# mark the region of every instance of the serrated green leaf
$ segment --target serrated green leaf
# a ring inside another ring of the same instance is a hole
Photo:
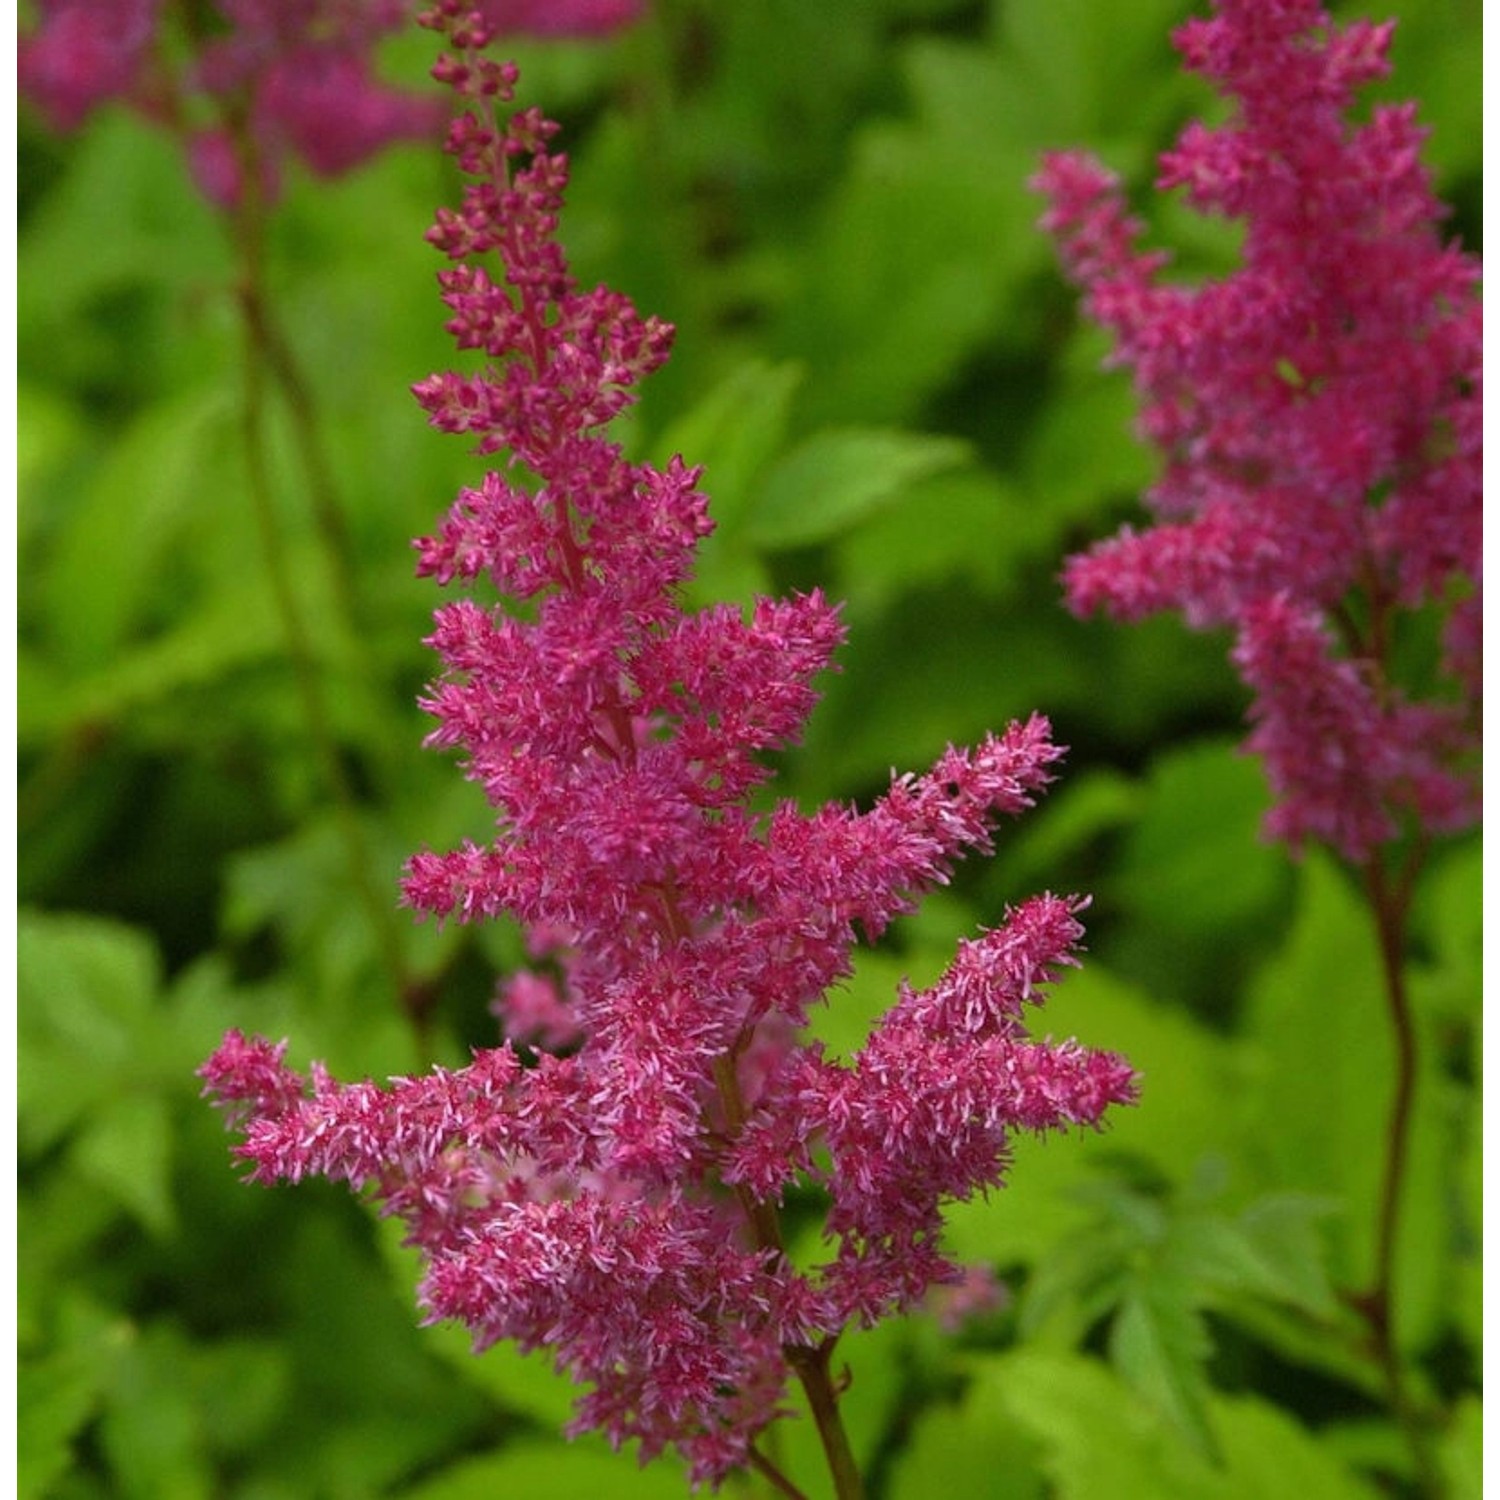
[[[1051,1481],[1048,1493],[1057,1500],[1139,1500],[1146,1496],[1172,1496],[1174,1500],[1220,1500],[1223,1485],[1209,1466],[1109,1368],[1099,1361],[1068,1354],[1023,1350],[979,1364],[969,1400],[993,1404],[1030,1432],[1040,1451],[1040,1466]]]
[[[76,1125],[94,1103],[113,1094],[125,1078],[142,1029],[150,1024],[152,1000],[160,981],[159,957],[150,938],[119,923],[99,918],[54,916],[22,911],[17,928],[18,1037],[21,1065],[18,1071],[18,1101],[23,1155],[43,1150]]]
[[[1050,1491],[1040,1460],[1041,1446],[1035,1437],[999,1404],[971,1391],[955,1406],[933,1404],[922,1411],[896,1461],[886,1490],[891,1500],[931,1500],[932,1496],[974,1494],[976,1475],[982,1475],[985,1500],[1045,1500]]]
[[[43,1500],[73,1462],[73,1443],[96,1411],[104,1372],[95,1363],[78,1360],[71,1350],[40,1360],[20,1359],[16,1375],[16,1433],[17,1449],[16,1492],[21,1500]]]
[[[169,557],[206,493],[212,492],[212,464],[221,461],[235,411],[225,390],[196,388],[147,408],[113,447],[59,538],[41,590],[46,605],[49,633],[62,657],[76,668],[103,664],[160,601],[162,562]]]
[[[1258,830],[1269,802],[1262,769],[1228,741],[1213,741],[1162,752],[1153,760],[1138,819],[1131,825],[1111,888],[1115,900],[1139,922],[1153,929],[1197,935],[1232,930],[1266,911],[1287,876],[1284,852],[1261,841]]]
[[[1332,1451],[1320,1432],[1315,1433],[1302,1426],[1282,1408],[1254,1396],[1215,1396],[1209,1407],[1225,1470],[1224,1500],[1282,1500],[1289,1495],[1331,1500],[1374,1500],[1382,1492],[1362,1479]]]
[[[1475,1396],[1464,1396],[1457,1404],[1438,1446],[1439,1461],[1448,1490],[1449,1500],[1480,1500],[1483,1490],[1483,1417],[1482,1402]]]
[[[1189,1280],[1179,1273],[1170,1273],[1158,1265],[1128,1290],[1110,1327],[1109,1357],[1130,1384],[1154,1407],[1164,1413],[1198,1453],[1212,1459],[1218,1452],[1206,1411],[1207,1381],[1203,1367],[1211,1347]]]
[[[1302,863],[1297,920],[1280,955],[1260,975],[1253,990],[1247,1032],[1260,1050],[1259,1072],[1250,1091],[1245,1154],[1269,1189],[1298,1189],[1339,1202],[1342,1211],[1332,1224],[1335,1280],[1344,1286],[1363,1286],[1371,1279],[1396,1056],[1373,924],[1356,887],[1321,851],[1309,851]],[[1446,1246],[1450,1216],[1443,1109],[1430,1041],[1419,1048],[1420,1072],[1403,1188],[1397,1275],[1402,1291],[1395,1305],[1398,1339],[1407,1348],[1429,1336],[1440,1315],[1448,1275]]]
[[[459,1460],[431,1478],[397,1492],[398,1500],[494,1500],[498,1496],[546,1496],[548,1500],[596,1500],[603,1495],[625,1500],[680,1500],[686,1485],[681,1464],[665,1456],[644,1469],[638,1466],[629,1452],[611,1453],[600,1440],[580,1440],[577,1444],[518,1442],[482,1458]]]
[[[710,511],[718,534],[731,536],[739,526],[757,476],[780,451],[785,440],[794,396],[805,375],[805,367],[795,362],[774,363],[753,358],[742,363],[667,428],[654,445],[654,461],[663,468],[674,455],[680,455],[687,464],[704,468],[701,484],[710,497]]]
[[[1069,974],[1051,996],[1038,1024],[1055,1037],[1076,1036],[1086,1044],[1121,1052],[1142,1075],[1140,1104],[1111,1112],[1105,1134],[1083,1133],[1038,1141],[1018,1136],[1006,1187],[988,1199],[955,1206],[948,1215],[948,1242],[963,1260],[1047,1262],[1061,1241],[1077,1247],[1081,1224],[1087,1217],[1078,1197],[1079,1187],[1096,1182],[1098,1168],[1109,1158],[1140,1158],[1169,1178],[1183,1183],[1206,1153],[1226,1153],[1235,1129],[1224,1102],[1235,1093],[1237,1061],[1231,1048],[1180,1013],[1161,1007],[1090,959],[1081,970]]]
[[[1013,580],[1019,563],[1007,546],[1016,533],[1015,521],[1025,509],[1018,495],[998,476],[978,469],[968,468],[917,480],[905,488],[898,501],[875,514],[845,538],[838,551],[839,595],[846,598],[891,596],[918,586],[963,576],[989,594],[1002,594]]]
[[[164,1239],[174,1231],[176,1220],[171,1188],[172,1134],[166,1101],[156,1094],[127,1093],[90,1113],[72,1145],[71,1159],[80,1171],[153,1233]]]
[[[1316,1317],[1332,1317],[1340,1305],[1329,1281],[1322,1229],[1334,1207],[1326,1200],[1296,1194],[1272,1194],[1255,1201],[1244,1210],[1234,1228],[1248,1258],[1240,1264],[1246,1287],[1300,1307]]]
[[[833,537],[882,507],[895,501],[906,486],[966,462],[970,454],[968,445],[957,439],[909,433],[893,429],[825,429],[802,442],[774,464],[765,476],[745,523],[747,540],[769,550],[806,545]]]

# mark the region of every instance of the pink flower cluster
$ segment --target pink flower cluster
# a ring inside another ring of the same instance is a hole
[[[502,1338],[546,1350],[584,1386],[573,1428],[639,1442],[642,1461],[673,1445],[698,1483],[716,1484],[748,1460],[756,1435],[780,1413],[789,1373],[826,1363],[842,1330],[899,1312],[959,1273],[941,1251],[942,1205],[1001,1183],[1013,1133],[1090,1125],[1135,1094],[1134,1074],[1118,1056],[1030,1040],[1023,1021],[1079,945],[1081,898],[1033,897],[970,943],[930,989],[903,988],[856,1055],[838,1059],[804,1035],[810,1009],[850,974],[855,942],[876,938],[968,849],[988,849],[993,821],[1028,807],[1060,754],[1039,716],[893,783],[872,809],[747,805],[769,776],[760,756],[799,734],[842,629],[820,594],[684,613],[676,594],[710,525],[695,469],[631,464],[601,430],[667,355],[672,331],[611,290],[579,291],[555,238],[568,163],[547,148],[555,127],[533,109],[509,113],[516,72],[483,56],[490,28],[452,0],[427,18],[453,46],[434,71],[465,103],[448,143],[470,179],[460,209],[442,213],[429,238],[455,263],[440,278],[456,342],[486,356],[478,375],[438,374],[415,388],[433,423],[510,455],[507,467],[461,495],[437,533],[418,542],[422,573],[499,590],[499,606],[463,597],[440,608],[432,641],[447,669],[428,697],[435,745],[460,747],[498,814],[493,842],[411,860],[406,897],[418,910],[465,920],[510,912],[556,962],[501,988],[511,1038],[458,1071],[347,1086],[287,1068],[281,1046],[231,1033],[202,1074],[244,1136],[241,1154],[261,1182],[318,1174],[369,1190],[426,1256],[420,1298],[433,1319],[461,1319],[482,1348]],[[829,1205],[822,1251],[792,1262],[778,1206],[817,1189]],[[517,1037],[561,1045],[534,1052]]]
[[[1088,313],[1115,335],[1115,360],[1134,369],[1146,436],[1163,454],[1163,472],[1147,497],[1159,519],[1148,532],[1129,529],[1069,563],[1065,580],[1070,605],[1081,614],[1100,606],[1121,619],[1177,608],[1193,627],[1229,626],[1235,632],[1234,661],[1254,695],[1249,748],[1263,755],[1277,800],[1267,830],[1296,846],[1312,838],[1359,862],[1401,833],[1454,831],[1477,816],[1481,497],[1481,317],[1478,262],[1437,237],[1442,214],[1420,160],[1421,135],[1412,105],[1375,107],[1362,125],[1348,118],[1357,88],[1387,73],[1392,24],[1334,26],[1317,0],[1215,0],[1214,17],[1187,22],[1174,37],[1190,68],[1212,80],[1238,107],[1221,129],[1192,123],[1161,161],[1160,189],[1183,188],[1192,207],[1244,221],[1243,266],[1225,279],[1188,287],[1160,280],[1165,255],[1143,251],[1115,179],[1088,156],[1050,155],[1036,183],[1052,202],[1042,223],[1059,237],[1068,271],[1087,291]],[[1438,620],[1444,643],[1424,681],[1398,680],[1395,669]]]
[[[120,99],[183,137],[195,182],[208,199],[224,207],[240,202],[245,184],[245,153],[237,138],[247,130],[265,199],[277,196],[283,161],[295,156],[321,177],[342,175],[395,141],[439,138],[448,111],[440,98],[386,86],[373,76],[372,57],[379,40],[409,23],[412,7],[404,0],[215,0],[211,21],[202,7],[161,0],[40,0],[40,24],[19,40],[19,87],[59,130],[75,130],[97,105]],[[506,32],[565,35],[604,32],[635,18],[641,0],[479,0],[484,12]]]

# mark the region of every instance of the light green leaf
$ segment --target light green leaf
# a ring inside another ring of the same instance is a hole
[[[1247,1092],[1245,1159],[1269,1189],[1298,1189],[1339,1202],[1343,1210],[1333,1224],[1334,1279],[1346,1287],[1369,1284],[1397,1056],[1372,921],[1355,884],[1320,850],[1304,856],[1296,921],[1281,954],[1265,968],[1252,989],[1246,1032],[1259,1053],[1256,1078]],[[1397,1336],[1404,1347],[1414,1347],[1433,1333],[1447,1289],[1451,1210],[1447,1185],[1451,1150],[1444,1128],[1442,1094],[1430,1036],[1420,1045],[1416,1105],[1403,1189],[1398,1260]]]
[[[1476,1396],[1464,1396],[1458,1403],[1439,1445],[1438,1458],[1448,1489],[1449,1500],[1480,1500],[1483,1490],[1483,1418],[1482,1403]]]
[[[933,1404],[922,1411],[894,1466],[888,1488],[889,1500],[932,1500],[933,1496],[975,1494],[976,1476],[982,1475],[985,1500],[1046,1500],[1050,1492],[1041,1463],[1042,1448],[1035,1436],[1003,1407],[972,1388],[957,1405]]]
[[[166,1100],[157,1094],[127,1093],[90,1114],[73,1144],[71,1158],[80,1171],[160,1238],[165,1239],[174,1231],[176,1219],[171,1190],[172,1132]]]
[[[629,1452],[614,1453],[599,1439],[581,1439],[574,1444],[529,1441],[512,1444],[479,1459],[460,1460],[429,1479],[397,1492],[397,1500],[492,1500],[505,1496],[545,1496],[549,1500],[597,1500],[603,1496],[625,1500],[680,1500],[687,1487],[682,1465],[667,1455],[642,1470]]]
[[[1361,1478],[1334,1453],[1320,1434],[1308,1431],[1282,1408],[1253,1396],[1233,1397],[1215,1396],[1210,1404],[1210,1413],[1225,1468],[1224,1500],[1283,1500],[1290,1495],[1319,1500],[1376,1500],[1381,1491]]]
[[[1140,816],[1131,827],[1111,885],[1115,899],[1139,922],[1157,930],[1199,935],[1228,930],[1265,911],[1287,877],[1284,851],[1259,839],[1259,826],[1269,801],[1262,769],[1227,741],[1209,741],[1158,754],[1152,762]]]
[[[22,911],[17,928],[18,1035],[21,1063],[18,1073],[18,1100],[23,1156],[43,1150],[72,1128],[96,1102],[113,1094],[136,1052],[140,1030],[150,1024],[152,1001],[160,981],[159,959],[150,938],[117,922],[98,918],[54,916]]]
[[[1078,1189],[1097,1180],[1097,1168],[1110,1158],[1139,1157],[1171,1180],[1185,1182],[1205,1154],[1225,1154],[1234,1129],[1224,1103],[1238,1088],[1235,1057],[1229,1046],[1179,1012],[1158,1005],[1087,958],[1083,969],[1069,974],[1051,996],[1036,1028],[1057,1037],[1076,1036],[1084,1043],[1122,1053],[1141,1074],[1141,1103],[1111,1111],[1103,1133],[1077,1133],[1045,1139],[1018,1138],[1006,1188],[984,1200],[955,1206],[949,1213],[947,1242],[960,1259],[998,1263],[1046,1261],[1065,1237],[1075,1244],[1080,1222],[1087,1215],[1077,1198]]]
[[[19,733],[23,744],[42,744],[73,728],[115,724],[140,709],[209,687],[230,672],[258,661],[281,657],[284,649],[265,589],[253,585],[217,599],[170,630],[123,651],[116,659],[46,692],[32,692],[20,698]]]
[[[966,577],[990,594],[1002,594],[1014,579],[1018,562],[1009,545],[1025,507],[1017,494],[1000,477],[983,470],[967,468],[919,479],[905,489],[898,503],[885,507],[848,535],[839,548],[839,593],[843,598],[893,596],[919,585]]]
[[[1212,1458],[1217,1450],[1206,1412],[1208,1385],[1203,1366],[1211,1347],[1202,1319],[1195,1306],[1193,1289],[1185,1277],[1157,1266],[1150,1275],[1137,1278],[1111,1325],[1109,1347],[1111,1359],[1132,1386],[1171,1420],[1197,1452]]]
[[[708,495],[717,534],[732,534],[738,527],[758,474],[781,451],[787,431],[793,397],[805,375],[805,368],[797,362],[772,363],[761,358],[744,361],[673,422],[653,445],[653,461],[663,468],[674,455],[680,455],[689,466],[703,466],[702,486]]]
[[[102,1445],[116,1474],[122,1500],[205,1500],[214,1493],[206,1442],[197,1408],[196,1393],[180,1376],[189,1355],[185,1339],[172,1327],[155,1323],[124,1347],[117,1362],[101,1424]]]
[[[1338,1299],[1328,1279],[1321,1226],[1333,1210],[1330,1201],[1292,1193],[1268,1195],[1251,1204],[1216,1244],[1222,1269],[1238,1278],[1244,1289],[1303,1309],[1315,1317],[1332,1317],[1339,1309]]]
[[[772,550],[815,543],[837,535],[880,508],[895,501],[907,486],[968,460],[969,446],[958,439],[913,434],[893,429],[826,429],[807,439],[780,460],[768,472],[747,520],[747,538],[755,545]]]
[[[113,447],[60,536],[43,584],[50,631],[63,657],[76,667],[102,665],[160,602],[165,591],[163,573],[188,524],[220,487],[214,483],[214,465],[221,463],[232,433],[233,404],[226,390],[212,386],[195,388],[147,408]]]
[[[1140,1500],[1147,1496],[1172,1496],[1174,1500],[1206,1500],[1223,1495],[1222,1485],[1208,1465],[1110,1369],[1099,1361],[1069,1354],[1023,1350],[982,1363],[965,1402],[1001,1412],[1031,1434],[1040,1452],[1039,1465],[1050,1480],[1049,1494],[1057,1500]]]

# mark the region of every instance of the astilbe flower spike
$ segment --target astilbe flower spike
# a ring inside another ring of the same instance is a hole
[[[1412,105],[1375,107],[1362,125],[1348,118],[1357,88],[1387,73],[1392,24],[1334,26],[1317,0],[1216,0],[1213,17],[1191,20],[1174,37],[1189,67],[1213,81],[1237,106],[1232,120],[1217,130],[1193,123],[1161,161],[1160,189],[1183,188],[1191,206],[1244,222],[1243,267],[1223,279],[1194,287],[1163,282],[1164,255],[1136,248],[1141,232],[1110,173],[1078,152],[1049,156],[1036,184],[1052,201],[1042,223],[1059,237],[1068,272],[1086,289],[1088,313],[1115,336],[1115,361],[1130,367],[1144,402],[1143,431],[1165,460],[1148,500],[1160,519],[1144,533],[1128,529],[1067,565],[1067,599],[1079,614],[1099,607],[1124,620],[1174,608],[1194,627],[1228,626],[1236,635],[1232,658],[1253,694],[1250,749],[1262,755],[1276,799],[1267,830],[1295,846],[1319,840],[1358,864],[1401,834],[1453,832],[1477,817],[1481,490],[1481,320],[1478,261],[1438,238],[1442,214],[1419,156],[1422,137]],[[1443,653],[1432,683],[1396,680],[1397,635],[1410,635],[1419,612],[1443,620]]]
[[[1001,1183],[1013,1132],[1092,1124],[1135,1093],[1133,1073],[1118,1056],[1029,1040],[1024,1017],[1077,952],[1083,899],[1040,895],[967,944],[930,989],[902,991],[855,1057],[836,1059],[800,1034],[811,1008],[849,974],[855,941],[875,938],[968,849],[988,849],[993,821],[1028,808],[1060,755],[1043,718],[1013,724],[972,751],[949,750],[926,776],[900,776],[868,812],[834,804],[808,816],[786,801],[759,815],[746,800],[769,776],[759,754],[795,739],[842,632],[835,610],[817,593],[687,614],[677,598],[709,522],[695,469],[631,464],[602,431],[668,353],[672,331],[611,290],[577,288],[555,237],[568,163],[548,145],[556,128],[533,108],[510,112],[517,73],[483,55],[490,27],[456,3],[425,16],[452,46],[434,71],[464,102],[448,144],[469,179],[460,209],[441,212],[429,238],[454,264],[439,276],[455,340],[486,357],[477,375],[437,374],[414,388],[432,423],[510,456],[417,544],[422,574],[501,592],[500,607],[463,597],[439,609],[432,641],[447,669],[426,700],[436,745],[457,747],[497,811],[493,842],[411,859],[404,891],[417,910],[466,921],[509,912],[557,965],[501,986],[511,1038],[457,1071],[346,1086],[290,1070],[279,1046],[230,1034],[202,1074],[245,1138],[238,1151],[260,1182],[320,1175],[369,1190],[426,1257],[420,1298],[430,1317],[465,1322],[479,1350],[501,1339],[547,1350],[587,1390],[571,1428],[638,1442],[642,1461],[674,1445],[697,1483],[715,1484],[752,1459],[755,1436],[781,1412],[789,1373],[804,1382],[841,1495],[860,1491],[837,1417],[829,1364],[840,1331],[899,1312],[961,1273],[941,1251],[942,1205]],[[812,1185],[830,1202],[822,1263],[794,1267],[781,1237],[778,1204]],[[558,1052],[524,1050],[516,1039],[562,1043]]]
[[[284,161],[295,157],[320,177],[341,176],[398,140],[438,140],[448,113],[442,98],[382,84],[375,76],[374,52],[381,39],[407,25],[415,8],[406,0],[214,0],[212,8],[164,0],[39,0],[38,24],[19,38],[18,77],[21,91],[59,131],[75,131],[99,105],[115,99],[182,137],[196,185],[212,203],[234,207],[245,196],[245,150],[235,134],[249,131],[263,200],[276,197]],[[482,0],[481,7],[497,28],[511,34],[586,35],[607,32],[636,18],[641,0]]]

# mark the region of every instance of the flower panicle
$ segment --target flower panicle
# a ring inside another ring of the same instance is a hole
[[[934,988],[900,993],[852,1058],[832,1058],[804,1032],[810,1015],[853,971],[855,954],[1046,789],[1062,752],[1040,714],[944,756],[924,775],[897,775],[872,807],[751,805],[772,774],[764,756],[797,741],[844,632],[837,608],[818,592],[689,612],[679,596],[710,523],[696,468],[631,463],[606,429],[668,352],[672,331],[611,290],[578,288],[556,236],[568,171],[548,120],[515,104],[516,70],[485,55],[492,27],[461,0],[440,0],[424,17],[448,42],[436,72],[460,100],[448,144],[469,179],[459,208],[440,214],[430,238],[451,264],[439,276],[451,335],[476,368],[433,376],[414,387],[431,423],[509,461],[461,493],[439,527],[416,542],[418,571],[457,593],[438,608],[430,641],[443,669],[424,697],[434,747],[454,750],[495,811],[492,837],[410,859],[403,894],[417,912],[468,922],[507,913],[526,928],[534,967],[506,979],[495,997],[507,1040],[461,1067],[378,1087],[292,1073],[278,1048],[232,1034],[203,1071],[208,1088],[243,1132],[240,1154],[259,1181],[322,1174],[366,1189],[424,1254],[421,1303],[429,1317],[464,1322],[479,1350],[501,1339],[548,1350],[583,1389],[571,1429],[684,1456],[694,1483],[716,1486],[748,1461],[757,1433],[782,1413],[788,1378],[823,1368],[841,1332],[921,1304],[931,1288],[962,1276],[941,1249],[942,1206],[1003,1182],[1013,1133],[1095,1125],[1136,1095],[1134,1073],[1114,1055],[1031,1040],[1023,1019],[1078,953],[1082,897],[1037,896],[964,948]],[[784,1253],[776,1206],[809,1187],[829,1201],[826,1258],[800,1269]]]
[[[232,210],[244,202],[251,185],[262,202],[279,195],[284,162],[295,158],[320,177],[340,177],[397,142],[437,140],[449,113],[441,96],[393,87],[376,77],[375,50],[385,37],[409,24],[411,6],[402,0],[215,0],[212,18],[157,0],[39,0],[37,23],[18,39],[18,79],[21,92],[57,131],[74,132],[102,105],[118,100],[182,138],[196,187],[216,206]],[[482,31],[551,36],[602,35],[636,20],[642,0],[472,0]]]
[[[1318,839],[1357,863],[1406,832],[1443,833],[1467,826],[1477,815],[1478,652],[1481,462],[1479,262],[1439,236],[1444,214],[1421,159],[1422,132],[1411,105],[1376,105],[1362,124],[1349,118],[1358,88],[1389,73],[1390,23],[1334,26],[1318,0],[1215,0],[1213,15],[1188,21],[1174,39],[1186,62],[1234,101],[1234,116],[1217,129],[1193,122],[1160,161],[1159,190],[1182,189],[1191,207],[1244,224],[1243,266],[1197,287],[1163,281],[1164,255],[1147,250],[1114,176],[1085,154],[1048,155],[1035,183],[1050,203],[1041,224],[1057,238],[1066,272],[1085,289],[1087,313],[1114,336],[1113,362],[1130,368],[1143,402],[1141,428],[1164,462],[1147,499],[1158,520],[1145,531],[1129,529],[1068,561],[1063,581],[1071,608],[1129,619],[1176,609],[1194,629],[1228,626],[1237,637],[1232,657],[1253,695],[1250,749],[1263,757],[1276,799],[1267,831],[1295,846]],[[1418,617],[1437,616],[1445,632],[1441,680],[1416,696],[1392,673],[1397,633],[1424,629]]]

